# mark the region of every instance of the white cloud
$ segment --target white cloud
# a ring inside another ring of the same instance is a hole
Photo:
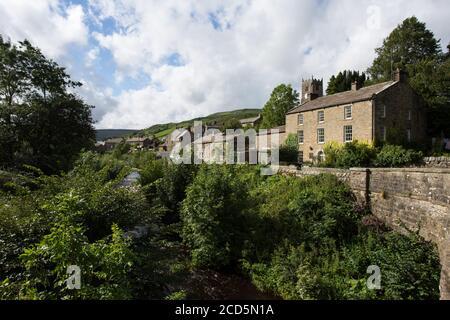
[[[89,19],[97,28],[91,31],[91,40],[103,50],[109,50],[115,63],[115,69],[111,71],[117,87],[114,92],[89,73],[85,75],[87,86],[80,93],[98,109],[95,113],[100,128],[141,128],[157,123],[181,120],[220,111],[243,107],[262,107],[274,87],[280,83],[291,83],[298,90],[300,79],[313,75],[328,80],[329,76],[343,69],[365,70],[374,58],[374,50],[398,23],[414,14],[427,25],[446,46],[450,38],[449,28],[450,12],[447,0],[400,0],[387,2],[379,0],[303,0],[236,0],[226,1],[164,0],[90,0],[87,9]],[[55,0],[46,5],[36,4],[26,8],[23,1],[9,8],[0,0],[0,13],[12,19],[8,24],[0,21],[0,27],[13,34],[28,35],[40,46],[57,52],[63,50],[69,42],[85,43],[85,29],[81,7],[70,6],[66,15],[61,15]],[[72,15],[78,34],[63,29],[58,37],[49,30],[67,22]],[[85,63],[93,68],[103,56],[96,47],[86,52]],[[102,33],[98,27],[103,21],[115,21],[116,30]],[[140,84],[136,90],[126,83],[131,79],[142,79],[143,74],[152,81]],[[181,58],[182,66],[167,65],[175,53]],[[49,19],[50,26],[46,27],[27,19],[38,15],[41,22]],[[373,15],[379,11],[379,19]]]
[[[26,38],[36,45],[38,45],[45,53],[53,58],[57,58],[65,54],[69,44],[78,44],[83,45],[87,44],[88,34],[88,29],[84,23],[84,13],[81,5],[72,5],[63,9],[57,0],[41,0],[37,1],[17,0],[12,1],[0,0],[0,33],[4,36],[10,37],[14,41],[19,41]]]
[[[92,66],[95,61],[98,57],[100,52],[100,49],[97,47],[93,47],[95,48],[90,49],[86,55],[85,60],[86,66],[88,67]]]

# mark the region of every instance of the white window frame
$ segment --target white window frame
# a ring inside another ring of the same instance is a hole
[[[318,128],[316,132],[317,134],[317,143],[320,144],[324,144],[325,142],[325,129],[323,128]],[[324,136],[323,137],[323,141],[320,141],[320,136]],[[319,134],[319,131],[321,131],[324,133],[321,135]]]
[[[299,125],[304,125],[304,115],[305,114],[301,113],[299,114],[298,115],[298,120],[297,118],[298,124]]]
[[[352,120],[353,112],[353,105],[347,105],[345,106],[344,107],[344,119],[347,120]],[[347,117],[347,112],[348,108],[350,111],[350,117]]]
[[[351,125],[347,125],[343,127],[343,131],[344,137],[343,136],[344,143],[348,143],[353,141],[353,126]],[[349,134],[351,135],[351,139],[347,139],[347,135]],[[351,132],[347,132],[347,128],[348,130],[350,127]]]
[[[297,133],[298,144],[304,144],[304,130],[298,130]],[[300,132],[301,134],[302,139],[300,139]]]
[[[317,117],[318,123],[324,123],[325,121],[325,114],[324,110],[319,110],[317,114]],[[323,115],[322,120],[320,120],[321,116],[320,118],[321,113]]]
[[[412,141],[412,133],[411,129],[407,129],[407,141],[410,142]]]

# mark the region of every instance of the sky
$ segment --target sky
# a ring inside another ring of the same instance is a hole
[[[448,0],[352,0],[120,0],[0,0],[0,34],[14,42],[27,39],[40,48],[44,54],[66,68],[74,80],[81,81],[84,85],[76,92],[89,104],[95,106],[93,113],[96,128],[116,128],[141,129],[154,124],[185,120],[217,112],[245,108],[262,108],[274,87],[287,82],[299,91],[301,78],[323,78],[325,85],[330,76],[344,69],[365,71],[375,56],[374,50],[393,29],[406,18],[414,15],[426,24],[445,48],[450,41],[450,4]]]

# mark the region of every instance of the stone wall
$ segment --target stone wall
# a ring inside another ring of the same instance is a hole
[[[349,184],[358,199],[368,205],[374,215],[399,232],[418,232],[426,241],[431,241],[437,245],[442,266],[440,288],[442,299],[450,299],[450,169],[424,168],[384,169],[351,169],[347,170],[339,169],[313,168],[304,167],[300,170],[285,167],[281,169],[282,174],[301,176],[316,175],[322,173],[328,173],[336,175],[339,179]]]
[[[426,157],[423,159],[424,165],[425,167],[440,168],[450,168],[450,157]]]

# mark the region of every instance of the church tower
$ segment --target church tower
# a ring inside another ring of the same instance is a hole
[[[312,77],[311,79],[307,79],[307,80],[302,79],[302,83],[301,85],[302,89],[301,94],[301,104],[305,104],[304,103],[315,99],[323,96],[323,79],[319,80]]]

